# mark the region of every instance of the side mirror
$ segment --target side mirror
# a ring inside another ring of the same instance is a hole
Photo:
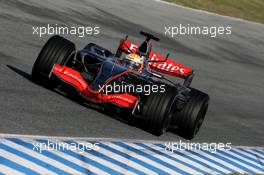
[[[193,70],[187,78],[186,76],[186,78],[183,85],[187,87],[189,87],[191,84],[194,77],[194,73]]]

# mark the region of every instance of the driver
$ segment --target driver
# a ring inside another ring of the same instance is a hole
[[[138,55],[139,54],[132,53],[127,55],[125,56],[127,57],[123,58],[122,62],[123,66],[124,66],[132,70],[134,70],[140,72],[141,72],[143,64],[143,58]]]

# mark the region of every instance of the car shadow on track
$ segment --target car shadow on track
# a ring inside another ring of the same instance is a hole
[[[44,87],[33,82],[31,78],[31,75],[16,67],[10,65],[6,65],[8,68],[17,74],[31,82],[46,89],[56,93],[63,96],[72,101],[92,110],[95,110],[105,115],[113,118],[132,127],[136,127],[140,128],[144,130],[143,126],[141,126],[142,124],[142,120],[138,118],[132,118],[134,119],[127,117],[121,117],[123,116],[127,116],[127,114],[122,113],[118,114],[118,113],[110,109],[111,110],[106,110],[101,107],[97,105],[92,103],[88,103],[84,101],[81,97],[76,94],[70,95],[61,91],[48,88],[49,87]]]
[[[31,81],[31,76],[27,73],[21,70],[10,65],[5,65],[10,69],[24,78],[30,81]]]

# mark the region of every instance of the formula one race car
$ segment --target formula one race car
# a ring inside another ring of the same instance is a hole
[[[48,87],[68,91],[65,93],[78,94],[87,103],[95,104],[106,109],[119,109],[115,111],[127,111],[125,117],[129,117],[133,119],[140,118],[144,129],[158,136],[170,129],[177,132],[177,134],[187,139],[191,139],[196,135],[202,124],[208,107],[209,95],[190,87],[194,74],[192,69],[177,63],[169,58],[169,54],[165,57],[152,51],[152,47],[151,40],[159,41],[159,39],[151,34],[141,31],[140,34],[145,36],[146,38],[141,45],[137,45],[126,38],[121,40],[116,53],[113,53],[106,49],[93,43],[87,44],[84,49],[77,51],[74,44],[68,40],[59,36],[54,36],[49,39],[40,52],[34,64],[31,77],[34,82]],[[173,82],[164,76],[169,75],[179,77],[185,81],[182,84]],[[75,89],[70,91],[64,89]]]

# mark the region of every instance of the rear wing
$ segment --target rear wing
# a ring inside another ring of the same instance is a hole
[[[154,62],[149,62],[148,64],[152,70],[153,70],[166,74],[173,76],[176,76],[186,80],[193,77],[193,70],[181,64],[180,64],[169,58],[167,58],[157,53],[155,53],[151,51],[149,55],[149,60]],[[120,42],[119,47],[117,51],[116,56],[121,55],[121,53],[127,53],[125,54],[133,53],[137,53],[137,50],[139,46],[126,39],[122,39]],[[163,60],[167,60],[166,61],[162,61]],[[161,62],[159,62],[157,61],[161,61]]]

